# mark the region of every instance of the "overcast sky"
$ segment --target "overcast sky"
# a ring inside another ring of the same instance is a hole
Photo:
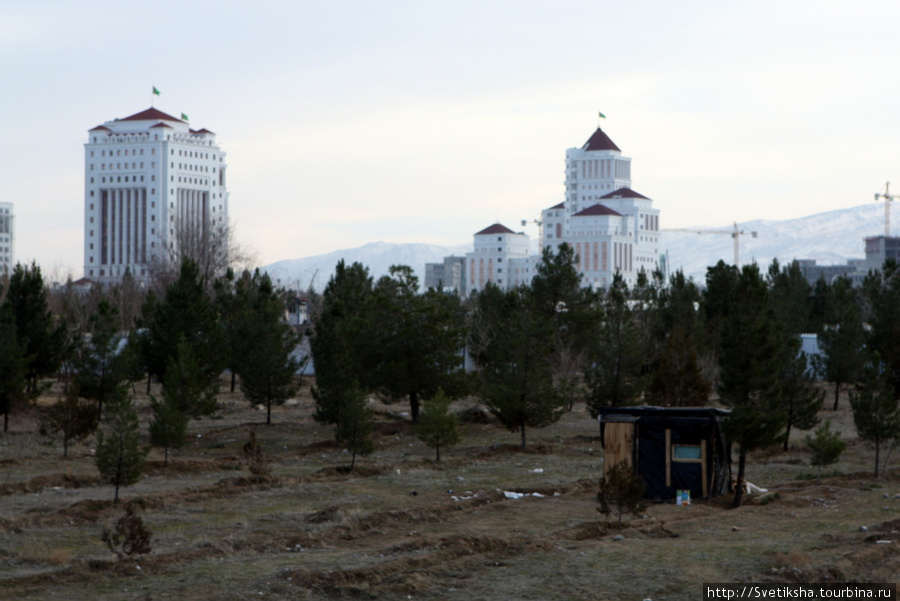
[[[260,264],[358,246],[371,241],[459,244],[497,220],[513,228],[563,199],[565,149],[582,145],[598,125],[598,110],[608,116],[600,125],[632,161],[633,188],[654,200],[664,228],[720,225],[754,219],[783,219],[869,203],[889,179],[900,185],[900,2],[794,1],[711,2],[533,1],[204,1],[0,0],[0,200],[15,203],[17,260],[38,262],[46,272],[83,274],[83,145],[90,127],[149,108],[153,85],[162,91],[154,106],[173,115],[189,114],[193,128],[210,128],[227,154],[231,214],[240,240],[256,250]]]

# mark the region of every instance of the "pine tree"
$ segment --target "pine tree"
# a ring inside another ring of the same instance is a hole
[[[706,406],[713,386],[703,377],[700,368],[696,341],[683,326],[675,326],[668,337],[648,388],[648,396],[655,405],[672,407],[685,406]]]
[[[382,277],[375,286],[372,319],[373,344],[379,349],[374,370],[375,388],[390,400],[409,399],[412,423],[418,422],[421,398],[433,395],[440,387],[449,395],[457,399],[465,390],[465,379],[462,350],[465,343],[464,318],[457,295],[433,289],[418,295],[418,280],[409,266],[391,266],[389,276]]]
[[[81,397],[97,401],[97,414],[101,417],[104,403],[109,396],[114,395],[125,379],[126,375],[122,368],[120,358],[121,344],[124,338],[119,333],[118,327],[119,319],[116,310],[105,297],[99,303],[96,314],[90,319],[91,334],[88,342],[82,347],[77,360],[78,384]]]
[[[167,388],[164,384],[162,395],[163,399],[159,400],[152,396],[150,402],[153,416],[149,426],[150,441],[153,446],[164,447],[164,465],[168,465],[169,448],[182,448],[185,441],[189,417],[178,407],[177,400],[168,394]],[[166,376],[172,378],[176,377],[173,370]]]
[[[582,400],[586,395],[583,377],[588,355],[588,350],[602,323],[600,306],[596,294],[589,288],[581,287],[581,276],[577,270],[575,253],[571,246],[563,242],[554,254],[549,247],[545,247],[530,285],[535,310],[552,321],[552,331],[549,343],[549,357],[555,387],[564,400],[567,411],[572,411],[577,400]]]
[[[374,442],[372,436],[374,423],[372,411],[367,405],[366,395],[357,387],[348,388],[344,399],[337,409],[337,422],[335,428],[335,437],[337,442],[345,445],[352,457],[349,471],[354,470],[356,455],[367,456],[374,451]]]
[[[340,407],[352,382],[363,390],[371,390],[376,347],[373,343],[372,323],[373,283],[367,268],[356,262],[348,267],[340,260],[323,293],[321,310],[313,318],[313,331],[310,342],[316,370],[316,387],[312,390],[316,405],[314,417],[319,423],[332,424],[337,423]]]
[[[490,284],[476,296],[476,312],[492,316],[491,334],[479,356],[479,392],[485,404],[503,426],[512,431],[520,431],[521,449],[526,449],[526,427],[543,427],[558,421],[565,409],[565,402],[554,381],[551,358],[554,321],[533,307],[528,288],[513,289],[504,293]]]
[[[136,483],[141,477],[144,465],[145,455],[139,444],[140,440],[138,417],[131,398],[124,389],[120,388],[117,394],[108,400],[106,410],[97,433],[97,447],[95,460],[102,479],[115,487],[114,503],[118,504],[119,488]]]
[[[878,353],[884,364],[890,384],[895,391],[900,389],[900,267],[894,258],[886,259],[883,269],[879,272],[870,271],[863,284],[863,289],[869,303],[870,311],[868,322],[871,327],[871,335],[868,341],[868,348]]]
[[[457,444],[461,439],[461,435],[457,416],[449,412],[450,399],[439,389],[437,393],[427,401],[416,428],[416,434],[418,439],[435,449],[436,461],[440,463],[440,447],[451,447]]]
[[[799,352],[800,342],[796,337],[788,344],[787,357],[780,371],[780,381],[779,386],[781,409],[785,415],[786,422],[783,438],[783,450],[788,450],[790,433],[793,428],[808,430],[819,424],[818,414],[824,404],[825,392],[816,386],[814,375],[809,366],[807,355],[803,352]]]
[[[26,377],[28,365],[32,358],[25,355],[24,345],[19,345],[15,325],[15,318],[11,309],[7,304],[0,308],[0,413],[4,415],[3,432],[8,432],[9,414],[26,403],[29,398]]]
[[[194,350],[184,337],[180,336],[177,341],[174,354],[170,356],[162,385],[164,397],[179,411],[188,417],[194,418],[211,414],[215,411],[216,405],[215,391],[209,385],[207,375],[194,356]]]
[[[290,326],[282,322],[284,311],[283,295],[274,290],[267,274],[261,275],[257,272],[247,285],[249,298],[246,311],[242,312],[243,318],[237,328],[246,342],[244,353],[240,360],[241,389],[250,404],[264,404],[267,410],[266,423],[271,425],[271,408],[273,404],[281,405],[296,393],[299,362],[293,355],[299,343],[299,337]]]
[[[230,384],[230,392],[234,393],[236,384],[236,375],[246,347],[246,340],[240,326],[245,319],[247,295],[238,295],[238,289],[244,286],[251,276],[246,271],[239,280],[235,281],[235,276],[233,270],[229,268],[223,278],[218,279],[215,283],[215,306],[221,319],[227,357],[226,366],[231,373]]]
[[[776,442],[784,430],[785,415],[779,403],[779,373],[786,356],[782,335],[778,331],[771,309],[767,307],[767,289],[756,264],[743,266],[729,299],[722,325],[719,360],[720,381],[717,389],[721,401],[732,410],[722,427],[730,440],[738,445],[739,463],[734,507],[740,507],[742,499],[747,455],[750,451],[768,446]]]
[[[887,450],[887,457],[900,437],[900,410],[893,386],[890,381],[890,375],[876,355],[874,361],[865,367],[862,378],[850,395],[850,402],[858,435],[861,439],[872,444],[875,450],[874,474],[876,478],[883,475],[887,467],[887,460],[881,461],[882,450]]]
[[[167,287],[163,302],[156,302],[154,297],[148,295],[144,317],[147,327],[144,349],[145,360],[149,374],[161,383],[164,379],[170,356],[175,352],[181,338],[190,348],[190,353],[199,370],[204,390],[209,390],[214,394],[218,388],[220,375],[225,367],[224,333],[202,282],[196,264],[186,259],[182,264],[179,278]]]
[[[816,357],[816,368],[826,379],[834,384],[834,400],[833,411],[838,409],[840,386],[856,381],[863,367],[866,355],[865,344],[867,336],[863,326],[856,294],[849,279],[840,277],[829,289],[823,317],[823,330],[817,335],[822,354]],[[817,295],[822,293],[817,285]]]
[[[27,391],[30,398],[35,398],[41,391],[40,379],[56,373],[64,357],[66,346],[66,330],[64,324],[57,324],[49,310],[47,295],[40,269],[34,262],[30,268],[17,264],[10,278],[5,301],[14,318],[17,339],[24,348],[24,355],[31,358],[26,367],[25,377],[27,384]]]
[[[67,457],[67,452],[71,443],[82,441],[95,432],[97,428],[99,415],[96,405],[84,402],[79,398],[77,384],[69,383],[65,389],[63,398],[44,411],[41,417],[41,434],[60,439],[63,445],[63,458]]]
[[[612,512],[612,507],[616,510],[619,524],[621,525],[623,514],[628,513],[636,517],[646,508],[643,499],[645,492],[645,486],[640,476],[636,474],[627,462],[622,461],[606,469],[603,477],[600,481],[600,489],[597,496],[601,505],[598,511],[608,517]]]
[[[617,272],[604,300],[604,324],[590,351],[585,377],[589,391],[587,402],[591,415],[595,418],[600,407],[629,405],[644,392],[645,380],[643,369],[646,347],[646,335],[628,303],[628,289],[621,275]]]
[[[810,297],[812,290],[796,260],[787,265],[779,266],[778,259],[773,259],[767,278],[770,290],[769,295],[768,306],[772,309],[775,320],[781,325],[781,329],[788,335],[795,336],[803,333],[809,322],[810,314]]]
[[[838,432],[831,430],[830,424],[830,420],[826,420],[825,424],[816,430],[814,437],[809,435],[805,436],[805,442],[812,452],[812,454],[810,462],[812,466],[817,467],[817,482],[820,481],[821,471],[822,467],[836,463],[847,446],[845,442],[841,440]]]

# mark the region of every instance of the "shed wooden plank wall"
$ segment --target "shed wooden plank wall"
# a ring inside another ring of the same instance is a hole
[[[605,465],[612,467],[622,461],[624,461],[630,466],[632,466],[634,429],[634,424],[629,422],[622,423],[612,422],[606,422],[605,427],[604,440],[605,444],[604,448],[605,454]]]

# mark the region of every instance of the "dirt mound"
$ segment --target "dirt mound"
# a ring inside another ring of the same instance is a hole
[[[550,454],[553,450],[552,446],[544,443],[540,444],[533,444],[529,445],[523,450],[520,445],[512,444],[495,444],[488,449],[483,451],[478,455],[477,459],[490,459],[501,455],[514,454],[545,455]]]
[[[400,434],[414,434],[415,427],[411,422],[396,420],[397,421],[381,422],[376,423],[374,429],[375,433],[381,436],[394,436]]]
[[[645,521],[627,522],[620,524],[615,521],[590,521],[560,533],[562,537],[577,541],[593,539],[599,539],[620,534],[627,538],[676,538],[680,536],[667,528],[663,522],[654,522],[646,523]]]
[[[462,410],[457,413],[458,418],[461,423],[474,424],[485,424],[492,423],[496,420],[491,413],[485,409],[477,406],[475,407],[470,407]]]
[[[337,506],[331,506],[311,514],[305,517],[305,522],[310,523],[317,524],[329,522],[337,520],[341,512],[341,508]]]
[[[862,547],[853,550],[834,560],[830,560],[825,564],[810,566],[808,561],[798,565],[773,567],[768,574],[763,574],[757,577],[760,581],[777,582],[832,582],[836,583],[853,582],[880,582],[884,583],[897,582],[897,576],[900,572],[900,545],[896,542],[889,544],[878,544],[874,542],[859,541]],[[849,543],[845,540],[844,545]]]
[[[348,466],[326,467],[319,470],[309,477],[314,480],[345,479],[349,477],[354,478],[364,478],[381,475],[390,471],[390,466],[374,466],[358,465],[351,471]]]
[[[240,459],[236,457],[224,457],[216,460],[180,460],[170,459],[167,466],[164,461],[154,460],[145,462],[144,473],[146,475],[189,474],[230,470],[234,469],[241,464]]]
[[[0,486],[0,496],[4,496],[17,494],[36,493],[40,492],[48,488],[79,488],[99,485],[100,480],[98,476],[77,476],[65,474],[52,474],[38,476],[24,482],[10,483]]]
[[[448,572],[463,570],[470,573],[475,571],[489,559],[493,560],[522,554],[549,550],[553,547],[549,542],[524,539],[504,539],[492,537],[454,536],[432,541],[420,541],[407,549],[397,548],[394,554],[414,552],[416,556],[399,558],[364,567],[330,571],[314,570],[290,570],[281,573],[280,578],[299,588],[340,596],[376,596],[380,594],[413,594],[437,587]]]

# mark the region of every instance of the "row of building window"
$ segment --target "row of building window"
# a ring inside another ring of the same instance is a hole
[[[116,163],[115,166],[111,163],[107,165],[106,163],[100,163],[101,170],[106,170],[123,169],[123,163]],[[145,165],[143,162],[139,162],[140,168],[137,162],[132,162],[130,169],[144,169]],[[94,171],[95,166],[92,162],[89,167],[90,171]],[[151,168],[156,168],[156,163],[151,161]],[[124,162],[124,169],[129,169],[129,164]]]
[[[107,156],[107,152],[109,157],[116,156],[122,156],[123,150],[118,148],[115,152],[115,156],[113,150],[105,151],[106,150],[101,151],[101,157]],[[129,156],[129,151],[132,153],[130,154],[137,157],[138,153],[142,156],[144,155],[144,149],[124,149],[124,156]],[[151,154],[156,155],[156,148],[151,149]],[[90,156],[94,158],[94,150],[90,151]]]
[[[100,271],[99,269],[99,276],[104,278],[105,274],[105,270],[101,269]],[[142,269],[141,268],[140,273],[142,276],[146,275],[146,269]],[[92,278],[94,275],[94,271],[92,268],[89,272],[89,274]],[[111,276],[112,274],[112,269],[111,271]]]
[[[209,166],[201,166],[189,164],[185,164],[179,163],[178,166],[179,169],[186,170],[200,171],[209,172]],[[173,161],[171,164],[171,168],[175,169],[175,164]],[[215,168],[212,168],[212,172],[215,173]]]
[[[109,183],[122,183],[124,178],[124,182],[127,183],[130,181],[133,183],[144,182],[144,176],[129,176],[124,176],[108,176]],[[101,177],[101,183],[107,183],[107,177],[103,176],[105,177]],[[155,181],[155,175],[151,175],[151,181]],[[93,178],[90,179],[92,185],[94,182]],[[91,194],[93,197],[93,190]],[[131,177],[131,180],[128,179]]]
[[[209,159],[209,153],[201,153],[193,151],[184,151],[179,148],[178,155],[193,158]],[[175,151],[176,150],[172,148],[171,153],[174,157]],[[215,158],[213,156],[213,161]]]

